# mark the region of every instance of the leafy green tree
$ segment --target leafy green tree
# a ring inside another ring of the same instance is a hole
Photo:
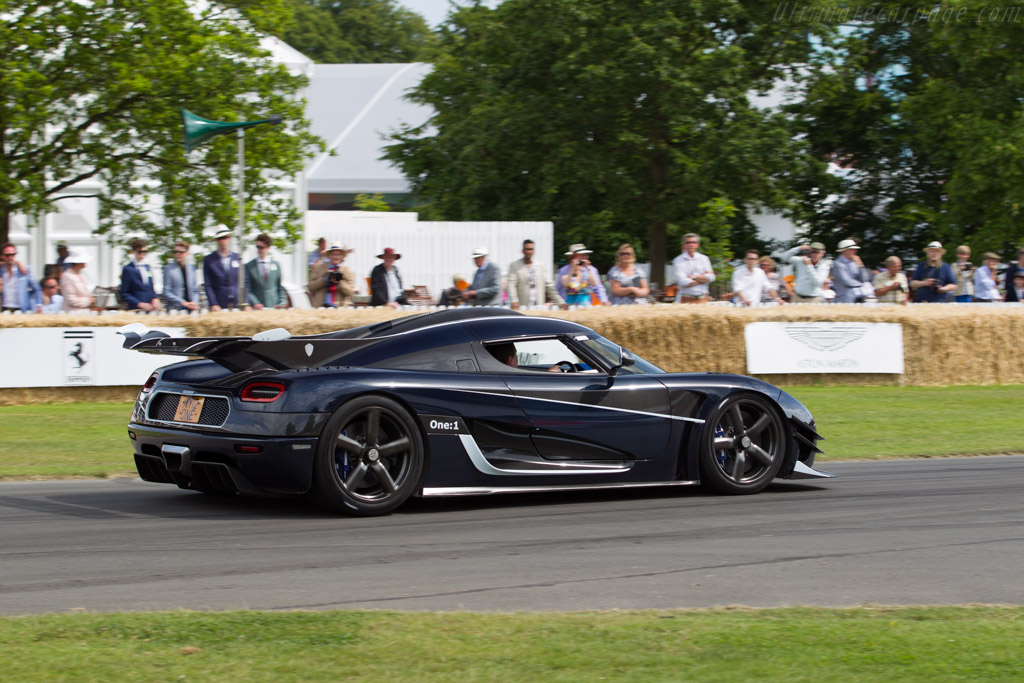
[[[384,199],[383,194],[377,193],[367,194],[369,193],[360,193],[356,195],[353,205],[356,210],[383,212],[391,211],[391,207]]]
[[[399,63],[423,60],[426,52],[432,41],[432,34],[426,22],[420,15],[396,4],[395,0],[286,0],[293,18],[279,35],[287,43],[318,63]]]
[[[812,235],[832,243],[850,236],[862,240],[864,257],[873,263],[895,252],[911,265],[921,257],[921,247],[935,239],[949,246],[965,242],[977,253],[992,250],[1009,256],[1024,239],[1024,111],[1021,107],[1024,59],[1014,47],[1024,42],[1024,7],[998,6],[972,0],[945,0],[916,8],[893,2],[858,2],[848,5],[849,32],[836,48],[834,68],[818,73],[801,104],[796,107],[815,150],[843,167],[828,202],[816,196],[808,218]]]
[[[728,0],[640,0],[623,4],[596,0],[508,0],[492,11],[478,5],[458,10],[441,29],[436,68],[411,95],[414,100],[431,105],[436,113],[424,127],[401,130],[386,153],[412,180],[428,215],[448,219],[555,220],[558,243],[582,241],[596,249],[598,265],[607,268],[619,241],[647,244],[655,281],[679,245],[667,243],[670,223],[678,234],[717,224],[723,207],[736,209],[728,224],[742,230],[748,210],[766,207],[784,211],[793,208],[796,180],[820,176],[826,165],[809,154],[786,115],[752,105],[750,92],[766,93],[785,78],[793,82],[811,69],[814,54],[807,21],[773,21],[774,4]],[[727,235],[706,235],[705,246],[715,248]]]
[[[237,214],[235,148],[233,136],[220,136],[185,157],[180,107],[184,107],[215,120],[254,120],[275,112],[284,116],[284,126],[256,126],[246,134],[247,227],[253,232],[284,229],[293,237],[299,234],[299,216],[291,200],[274,198],[274,178],[298,174],[319,143],[309,132],[301,101],[294,96],[306,81],[273,62],[260,46],[259,35],[273,31],[285,17],[279,0],[226,1],[204,7],[181,0],[6,0],[0,19],[0,47],[5,55],[0,71],[0,242],[7,240],[12,214],[38,216],[54,210],[61,196],[96,196],[100,206],[100,230],[116,242],[126,235],[144,234],[160,248],[182,237],[198,242],[206,225],[219,222],[233,225]],[[100,191],[84,195],[83,183],[100,183]]]

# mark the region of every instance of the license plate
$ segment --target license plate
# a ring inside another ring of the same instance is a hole
[[[188,423],[197,423],[201,414],[204,401],[204,397],[199,397],[181,396],[174,416],[174,421]]]

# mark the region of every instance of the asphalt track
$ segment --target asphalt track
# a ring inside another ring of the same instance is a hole
[[[0,483],[0,614],[19,614],[75,610],[236,609],[556,610],[806,605],[1024,603],[1024,456],[835,463],[821,467],[841,475],[834,480],[775,484],[758,496],[722,497],[687,488],[607,493],[580,493],[417,501],[390,517],[366,519],[332,517],[295,500],[218,498],[134,480]]]

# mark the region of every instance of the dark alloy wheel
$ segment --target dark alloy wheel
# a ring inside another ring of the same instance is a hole
[[[383,515],[391,512],[411,496],[419,485],[425,466],[423,439],[416,423],[406,410],[394,401],[380,396],[367,396],[352,400],[339,408],[332,416],[325,427],[318,446],[313,491],[315,501],[331,510],[362,516]]]
[[[699,457],[702,484],[718,492],[730,494],[742,494],[755,493],[765,488],[778,473],[785,457],[789,436],[778,410],[768,399],[754,394],[727,396],[711,414],[704,427]]]

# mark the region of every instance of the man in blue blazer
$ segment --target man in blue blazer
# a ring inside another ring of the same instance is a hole
[[[255,240],[258,256],[245,264],[246,289],[248,300],[254,310],[260,310],[266,308],[283,308],[287,306],[288,299],[285,291],[281,283],[281,270],[278,262],[270,256],[271,238],[266,234],[260,234]]]
[[[174,260],[163,268],[163,294],[168,310],[180,310],[195,311],[199,309],[199,292],[196,276],[196,268],[189,257],[189,242],[179,241],[173,245]]]
[[[204,285],[211,312],[216,312],[226,308],[231,309],[239,306],[238,293],[238,273],[240,265],[239,254],[230,251],[230,243],[233,233],[230,229],[222,225],[214,236],[217,243],[217,250],[203,258]]]
[[[128,310],[154,311],[162,309],[162,304],[154,289],[152,272],[150,266],[144,263],[147,253],[147,243],[140,239],[134,239],[129,243],[132,250],[132,256],[122,270],[121,279],[121,297]]]

